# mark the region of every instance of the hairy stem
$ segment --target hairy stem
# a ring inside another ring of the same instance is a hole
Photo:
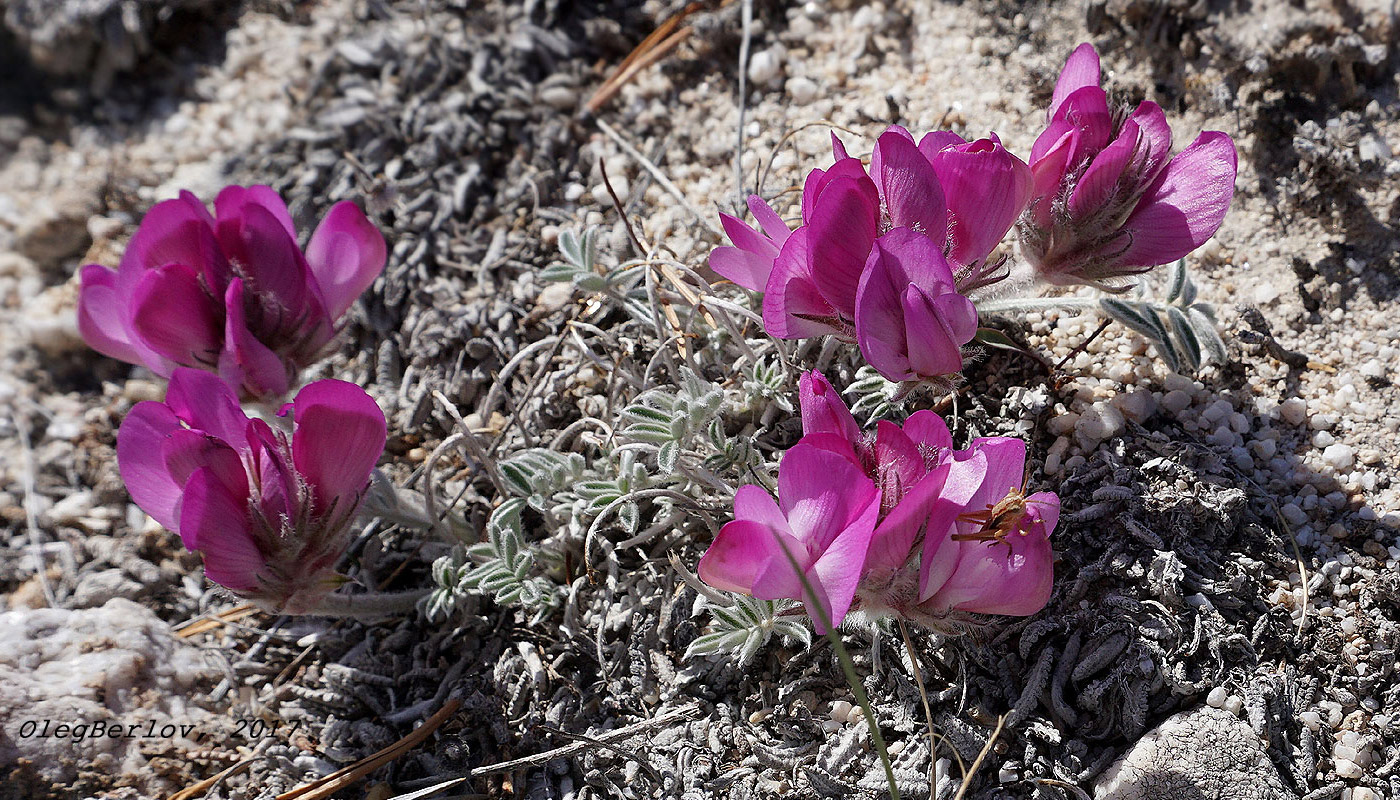
[[[413,609],[417,602],[428,594],[428,590],[416,589],[411,591],[382,593],[374,592],[358,594],[332,593],[322,598],[316,606],[306,612],[307,615],[364,619],[372,619],[403,614]]]
[[[1014,298],[984,301],[976,304],[978,314],[1005,313],[1003,312],[1048,310],[1053,308],[1072,309],[1094,308],[1098,306],[1098,298],[1071,296],[1070,297]]]

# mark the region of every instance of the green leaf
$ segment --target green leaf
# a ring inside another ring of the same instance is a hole
[[[1225,344],[1217,329],[1215,320],[1199,310],[1197,306],[1193,306],[1187,309],[1187,316],[1201,343],[1212,361],[1219,364],[1224,364],[1229,361],[1228,352]]]
[[[974,342],[985,346],[1022,353],[1026,352],[1025,348],[1018,344],[1003,332],[992,328],[981,327],[977,329]]]
[[[1171,275],[1166,293],[1165,302],[1169,304],[1174,302],[1180,296],[1187,281],[1187,272],[1185,258],[1180,258],[1172,267]]]
[[[1167,310],[1168,318],[1177,341],[1181,344],[1181,352],[1188,367],[1193,371],[1200,369],[1202,358],[1202,347],[1192,326],[1183,312],[1178,307],[1169,307]]]

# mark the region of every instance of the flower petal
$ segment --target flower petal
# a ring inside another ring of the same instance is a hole
[[[306,261],[319,289],[326,313],[330,320],[338,320],[383,271],[387,258],[386,244],[383,236],[354,203],[343,201],[333,206],[312,235],[306,250]]]
[[[982,261],[994,250],[1030,201],[1032,178],[1030,168],[992,137],[937,152],[929,159],[944,193],[950,218],[950,249],[947,256],[956,264],[967,265]]]
[[[261,398],[279,398],[287,392],[290,382],[289,365],[271,349],[261,342],[249,331],[246,320],[243,281],[235,278],[230,284],[225,294],[224,348],[219,357],[218,368],[219,375],[233,386],[240,386],[251,396]]]
[[[244,464],[239,454],[225,442],[208,433],[181,428],[169,432],[161,443],[160,452],[171,480],[182,488],[195,471],[206,468],[212,471],[224,486],[229,487],[239,498],[247,495],[247,479]],[[192,549],[193,535],[179,530],[188,549]],[[179,519],[180,505],[178,500],[174,507],[175,519]]]
[[[755,586],[760,575],[770,567],[776,559],[785,559],[778,542],[779,537],[792,538],[783,530],[750,520],[737,519],[724,525],[699,562],[697,569],[699,577],[708,584],[718,589],[757,596]],[[778,599],[788,594],[779,594],[765,599]],[[790,547],[798,544],[792,539]]]
[[[804,435],[823,433],[835,434],[853,444],[861,439],[861,429],[839,394],[821,372],[815,371],[804,372],[799,379],[799,401]]]
[[[221,190],[215,200],[215,214],[220,220],[233,218],[241,214],[248,205],[257,205],[269,213],[294,241],[297,235],[293,221],[285,204],[280,195],[270,187],[265,185],[255,185],[250,187],[228,186]]]
[[[1052,119],[1061,106],[1072,93],[1084,87],[1099,87],[1101,76],[1100,58],[1092,45],[1086,42],[1079,45],[1071,54],[1067,60],[1056,83],[1047,117]]]
[[[1157,104],[1151,101],[1143,101],[1125,121],[1136,125],[1140,133],[1139,149],[1141,153],[1134,159],[1145,182],[1154,179],[1160,170],[1168,161],[1171,155],[1172,133],[1163,111]]]
[[[873,185],[868,180],[840,177],[831,182],[817,198],[808,230],[809,252],[812,280],[824,299],[837,310],[848,317],[854,313],[856,293],[862,271],[878,232],[879,202]]]
[[[984,482],[988,468],[988,458],[986,453],[976,448],[952,453],[946,465],[947,477],[939,497],[929,514],[920,565],[920,601],[925,600],[940,588],[958,563],[961,543],[950,540],[951,535],[957,531],[958,517],[971,509],[969,503]]]
[[[210,433],[240,451],[247,449],[246,428],[248,420],[239,403],[237,395],[223,380],[211,373],[191,368],[178,368],[172,373],[165,401],[170,410],[193,429]]]
[[[865,504],[873,498],[878,500],[878,494],[872,481],[850,460],[827,450],[799,443],[785,452],[779,471],[779,503],[793,535],[813,553],[823,552],[839,533],[863,513]]]
[[[710,254],[710,266],[716,273],[742,287],[755,291],[762,291],[772,274],[773,264],[780,252],[767,238],[757,233],[735,217],[721,213],[721,221],[734,246],[717,246]]]
[[[952,291],[932,297],[917,286],[908,286],[905,291],[902,301],[907,347],[906,351],[910,372],[920,378],[930,378],[959,372],[962,368],[961,346],[969,342],[976,331],[976,311],[970,300]]]
[[[824,634],[828,631],[823,623],[823,616],[830,620],[832,627],[841,625],[851,605],[864,568],[879,512],[878,493],[871,491],[863,507],[858,506],[856,513],[846,526],[836,534],[808,572],[808,578],[817,596],[803,598],[818,633]]]
[[[122,422],[117,435],[117,456],[120,475],[133,501],[143,510],[165,528],[176,531],[178,522],[175,510],[182,492],[182,483],[177,483],[172,476],[163,453],[164,442],[172,433],[182,430],[181,422],[165,404],[153,401],[143,401],[135,405]]]
[[[941,465],[925,475],[911,486],[901,499],[881,520],[872,539],[866,561],[866,570],[870,572],[898,569],[909,559],[914,544],[922,536],[928,536],[932,530],[930,526],[934,508],[938,502],[949,473],[948,465]]]
[[[311,487],[317,512],[326,512],[333,504],[337,513],[348,513],[356,507],[369,482],[371,472],[383,452],[386,442],[386,420],[380,408],[364,390],[354,384],[337,380],[321,380],[303,387],[294,400],[294,426],[292,450],[295,467]]]
[[[1005,543],[961,542],[960,557],[954,570],[942,587],[927,602],[937,611],[956,610],[975,613],[1029,616],[1041,610],[1050,598],[1053,581],[1053,550],[1045,537],[1022,537],[1013,535]]]
[[[951,436],[946,424],[939,415],[929,409],[923,409],[916,412],[906,419],[903,425],[904,433],[924,452],[927,461],[929,450],[941,451],[952,447]]]
[[[1068,199],[1068,206],[1071,216],[1082,219],[1099,211],[1116,196],[1126,193],[1131,193],[1138,187],[1131,185],[1131,176],[1124,176],[1125,168],[1129,167],[1139,147],[1139,130],[1136,124],[1130,120],[1125,122],[1117,138],[1092,158],[1088,167],[1076,183]]]
[[[239,273],[251,293],[265,295],[282,307],[277,316],[287,320],[276,327],[288,331],[296,326],[290,321],[325,315],[307,263],[293,235],[288,233],[283,224],[269,209],[257,202],[246,202],[237,207],[237,214],[227,215],[221,208],[216,231],[220,245],[229,258],[239,265]]]
[[[912,228],[930,238],[941,249],[947,238],[948,215],[944,189],[931,163],[915,145],[907,132],[888,131],[878,139],[875,149],[879,154],[878,170],[872,173],[892,226]],[[877,169],[874,156],[872,156],[872,171]]]
[[[837,332],[836,327],[820,320],[836,320],[838,311],[821,295],[811,277],[809,264],[808,229],[805,225],[795,231],[785,244],[774,264],[773,271],[765,288],[763,300],[763,325],[770,336],[782,339],[812,337]]]
[[[747,201],[748,207],[765,234],[771,241],[775,248],[780,248],[789,236],[791,232],[787,225],[768,203],[757,195],[750,195]]]
[[[157,203],[143,217],[140,224],[127,245],[120,263],[121,286],[125,292],[136,285],[146,270],[174,263],[185,264],[221,288],[228,275],[227,263],[217,244],[213,230],[214,220],[202,203],[191,193],[182,190],[178,198]]]
[[[1233,196],[1237,164],[1237,154],[1232,139],[1223,132],[1206,131],[1168,163],[1123,226],[1132,236],[1131,245],[1114,261],[1125,266],[1147,266],[1168,263],[1186,255],[1209,239],[1220,228]]]
[[[951,131],[933,131],[925,134],[919,141],[918,146],[919,151],[932,163],[936,155],[946,149],[960,146],[966,144],[966,140],[959,135]]]
[[[175,366],[168,360],[158,355],[132,335],[127,317],[131,306],[118,288],[118,274],[98,264],[89,264],[82,267],[80,274],[81,285],[77,306],[77,322],[79,331],[86,343],[101,354],[132,364],[144,365],[161,375],[168,375]]]
[[[206,292],[195,269],[182,264],[168,264],[147,271],[132,293],[132,329],[141,342],[156,354],[178,364],[213,366],[222,347],[221,309]]]
[[[265,567],[266,559],[259,550],[252,534],[245,497],[240,497],[209,468],[200,468],[193,473],[185,486],[180,518],[180,529],[188,547],[204,554],[206,576],[211,580],[235,591],[251,591],[258,587],[258,575]]]

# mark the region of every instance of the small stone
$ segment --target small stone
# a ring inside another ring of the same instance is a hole
[[[1192,402],[1192,398],[1190,394],[1178,389],[1167,392],[1163,397],[1161,403],[1163,408],[1174,415],[1178,415],[1184,410],[1190,406]]]
[[[1240,716],[1243,709],[1243,699],[1237,695],[1232,695],[1226,699],[1224,706],[1224,710],[1237,717]]]
[[[1334,768],[1338,777],[1345,779],[1356,779],[1361,778],[1364,774],[1363,768],[1354,762],[1343,759],[1334,761]]]
[[[853,707],[850,702],[842,700],[837,700],[832,703],[829,714],[829,718],[834,721],[845,722],[849,716]]]
[[[1082,442],[1107,440],[1121,433],[1126,424],[1124,414],[1111,404],[1104,402],[1099,402],[1092,405],[1082,414],[1075,427],[1076,438],[1080,438]]]
[[[748,77],[755,84],[759,86],[768,86],[781,78],[783,70],[783,63],[786,52],[784,47],[775,46],[753,54],[749,61]]]
[[[1209,693],[1206,700],[1207,704],[1213,708],[1222,708],[1228,696],[1227,690],[1223,687],[1217,686],[1212,689]]]
[[[1119,409],[1126,418],[1134,422],[1142,423],[1152,416],[1156,409],[1156,403],[1151,393],[1140,389],[1135,389],[1118,394],[1112,399],[1112,404]]]
[[[1365,787],[1356,787],[1352,789],[1351,800],[1380,800],[1372,789]]]
[[[786,92],[793,102],[802,105],[807,105],[816,99],[819,89],[815,82],[805,76],[798,76],[788,80],[785,85]]]
[[[1072,412],[1066,412],[1053,418],[1046,423],[1046,428],[1049,433],[1055,436],[1061,436],[1074,430],[1080,418],[1079,414]]]
[[[1322,454],[1324,460],[1337,471],[1349,470],[1355,462],[1355,451],[1352,446],[1341,443],[1335,443],[1326,447]]]
[[[1305,727],[1315,732],[1320,729],[1322,722],[1321,715],[1314,711],[1306,711],[1299,714],[1299,719]]]
[[[1284,421],[1292,425],[1301,425],[1307,418],[1307,410],[1306,401],[1301,398],[1294,397],[1284,401],[1278,407],[1278,413]]]

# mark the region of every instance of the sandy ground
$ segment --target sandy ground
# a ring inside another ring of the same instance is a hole
[[[853,152],[866,152],[885,125],[999,134],[1012,151],[1027,154],[1064,55],[1087,39],[1103,53],[1108,88],[1126,103],[1152,98],[1166,108],[1179,148],[1205,128],[1231,133],[1242,155],[1235,203],[1217,238],[1187,260],[1204,298],[1217,305],[1231,363],[1173,375],[1137,334],[1112,325],[1050,382],[1006,355],[975,366],[953,427],[960,436],[1012,431],[1030,438],[1043,466],[1036,478],[1067,499],[1057,597],[1039,618],[962,638],[916,637],[945,746],[932,764],[902,643],[866,629],[848,635],[910,795],[929,796],[929,766],[948,774],[932,793],[949,798],[959,782],[952,751],[975,757],[1001,713],[1013,715],[968,797],[1063,797],[1054,780],[1093,790],[1107,766],[1173,713],[1204,706],[1237,720],[1280,796],[1358,800],[1397,795],[1395,647],[1400,644],[1400,485],[1396,485],[1400,262],[1400,105],[1394,73],[1394,12],[1381,2],[1329,3],[756,3],[745,102],[738,99],[739,5],[697,17],[689,40],[622,90],[594,119],[576,111],[611,66],[673,9],[659,3],[562,11],[552,3],[479,9],[331,1],[291,14],[250,6],[217,43],[122,84],[111,100],[71,108],[51,98],[34,117],[0,119],[0,391],[0,516],[5,522],[0,584],[10,613],[51,606],[89,614],[132,599],[169,624],[235,605],[200,582],[198,560],[127,502],[112,455],[115,427],[133,402],[160,396],[160,381],[86,351],[71,321],[78,264],[115,261],[145,207],[186,187],[208,198],[225,182],[272,182],[304,221],[345,196],[366,202],[391,240],[391,264],[349,329],[341,351],[313,371],[366,382],[391,417],[390,474],[412,481],[449,427],[429,392],[442,389],[472,422],[501,432],[498,458],[538,445],[535,435],[632,399],[570,349],[540,349],[500,379],[514,355],[580,319],[610,330],[644,368],[661,341],[590,298],[541,281],[562,228],[599,224],[607,264],[633,255],[596,165],[602,160],[643,244],[697,270],[716,243],[716,218],[751,190],[782,202],[808,169],[828,164],[831,125]],[[707,526],[689,520],[653,544],[613,551],[603,585],[574,582],[542,629],[522,610],[471,598],[451,618],[361,626],[263,617],[190,640],[212,667],[197,691],[156,669],[122,684],[123,712],[201,719],[209,732],[256,717],[278,722],[275,734],[136,745],[99,762],[56,741],[35,752],[6,725],[0,757],[73,763],[51,775],[15,760],[10,796],[161,795],[254,755],[263,759],[216,792],[265,797],[388,745],[452,695],[465,706],[431,743],[371,780],[407,789],[568,742],[553,729],[593,734],[681,709],[694,718],[652,735],[645,757],[600,748],[540,769],[475,779],[477,791],[538,797],[809,797],[880,791],[883,781],[829,651],[770,644],[751,666],[684,658],[685,647],[711,620],[664,562],[668,550],[690,564],[708,541]],[[410,583],[446,548],[391,528],[352,556],[361,576],[386,576],[405,563]],[[1098,327],[1098,317],[1050,311],[999,322],[1056,363]],[[437,479],[479,526],[495,492],[454,453]],[[771,412],[727,417],[730,435],[755,436],[765,456],[792,437]],[[843,385],[854,377],[850,356],[809,347],[786,350],[791,371],[819,364]],[[541,552],[580,551],[583,537],[536,527]],[[188,694],[197,712],[140,703],[141,692]],[[738,382],[712,369],[732,399]],[[719,344],[712,364],[734,363]]]

